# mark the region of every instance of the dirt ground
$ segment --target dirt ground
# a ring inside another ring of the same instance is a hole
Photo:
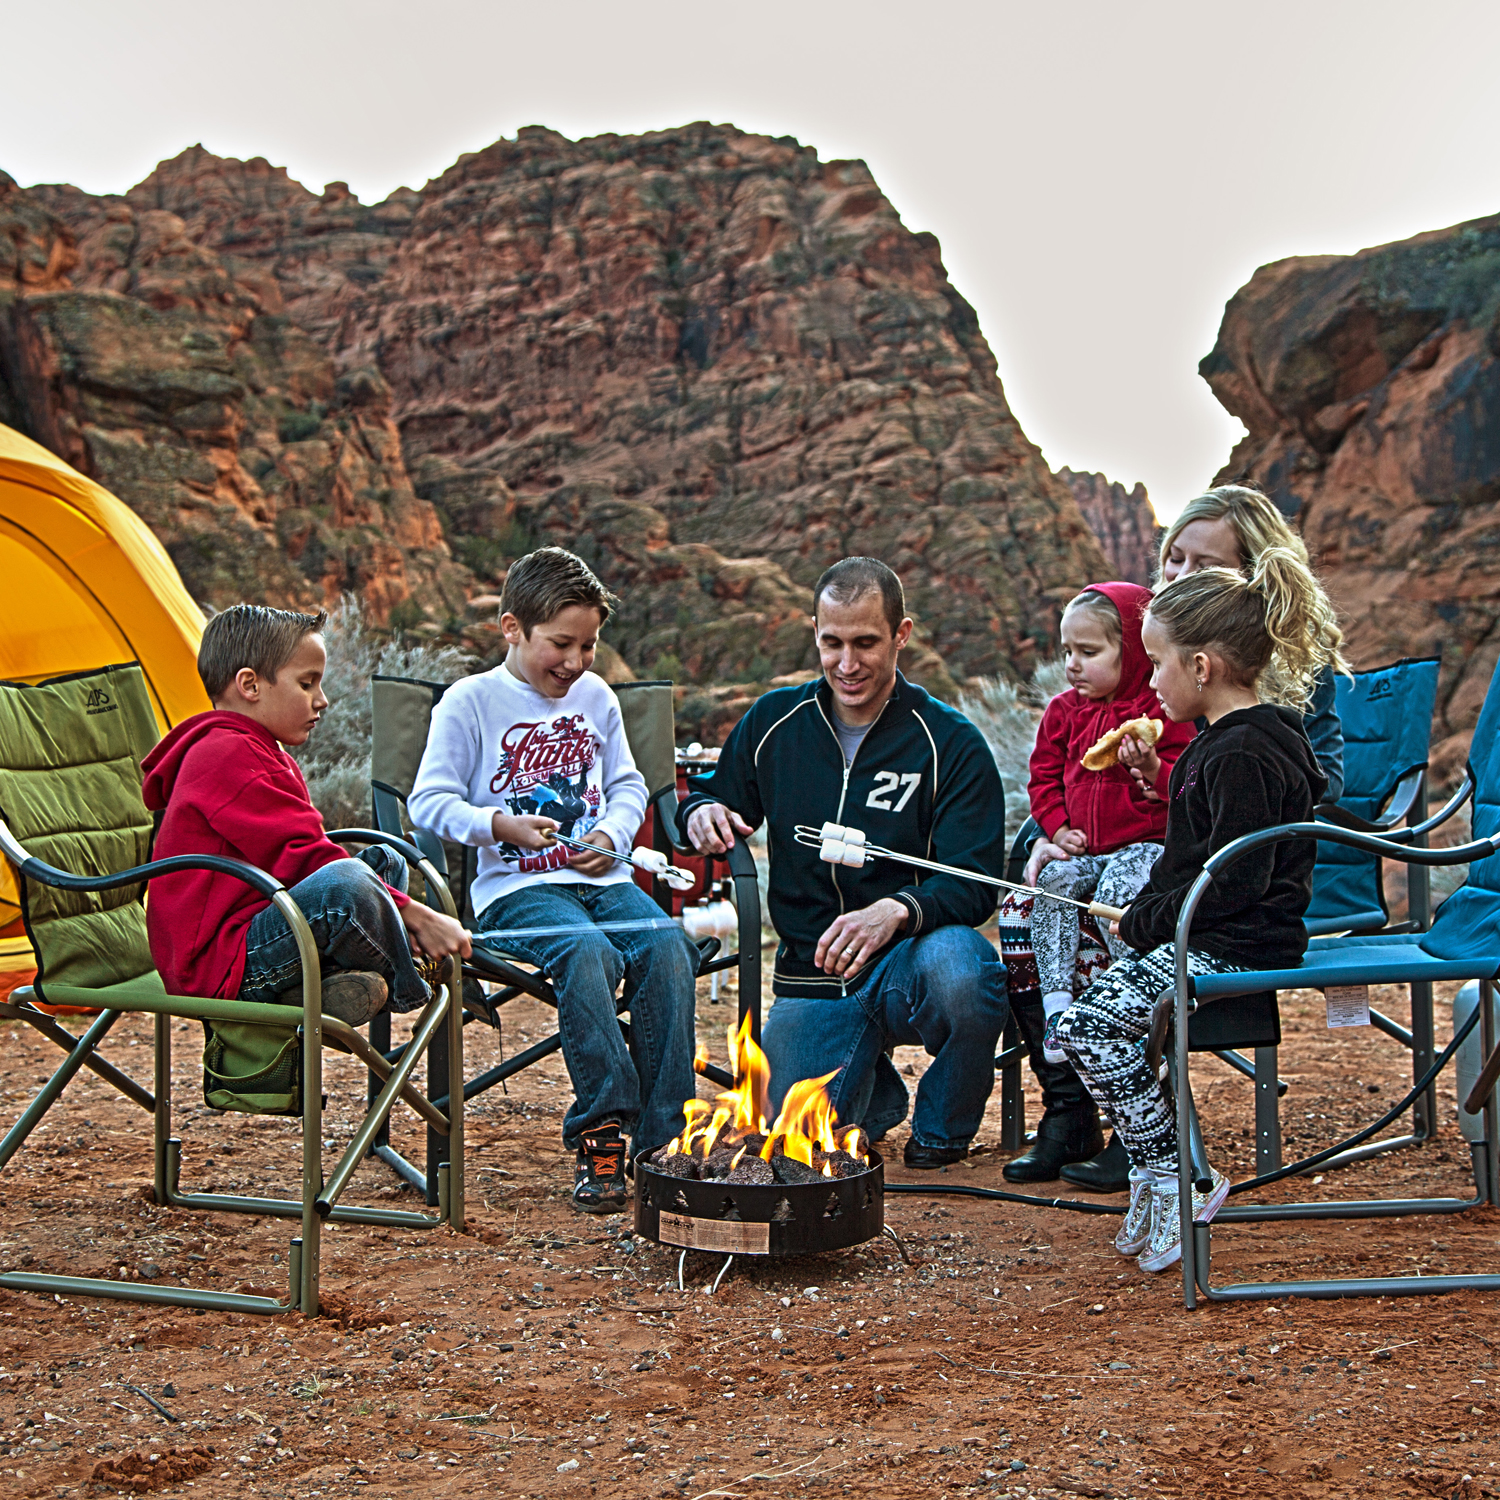
[[[706,1291],[720,1260],[691,1255],[686,1294],[676,1291],[676,1252],[634,1240],[628,1218],[587,1219],[566,1203],[572,1168],[557,1139],[568,1086],[557,1057],[469,1107],[468,1234],[329,1227],[322,1281],[331,1316],[258,1318],[0,1291],[0,1495],[139,1493],[268,1496],[776,1496],[800,1491],[891,1496],[1478,1496],[1500,1492],[1496,1295],[1207,1306],[1184,1312],[1178,1273],[1149,1278],[1112,1251],[1116,1219],[958,1198],[890,1196],[886,1212],[916,1261],[906,1269],[887,1241],[817,1258],[736,1264],[715,1296]],[[85,1072],[8,1171],[0,1265],[267,1291],[284,1288],[289,1223],[161,1210],[151,1203],[149,1117]],[[1485,1209],[1450,1217],[1226,1228],[1214,1237],[1216,1278],[1497,1269],[1500,1219]],[[1327,1030],[1321,995],[1284,996],[1283,1114],[1291,1158],[1345,1135],[1402,1092],[1410,1057],[1372,1029]],[[214,1117],[202,1107],[193,1033],[181,1026],[174,1052],[185,1187],[262,1191],[269,1173],[295,1171],[300,1145],[293,1121]],[[1277,1191],[1282,1197],[1471,1194],[1467,1148],[1456,1131],[1450,1072],[1438,1141]],[[1241,1178],[1252,1169],[1251,1085],[1210,1057],[1195,1063],[1196,1086],[1213,1158]],[[887,1140],[888,1178],[1001,1186],[997,1089],[977,1155],[941,1174],[910,1174],[899,1165],[904,1128]],[[42,1038],[7,1026],[3,1114],[7,1124],[59,1056]],[[363,1087],[348,1059],[330,1060],[329,1160]],[[361,1168],[347,1201],[416,1204],[380,1163]],[[110,1055],[149,1083],[149,1022],[119,1025]],[[734,994],[713,1005],[700,985],[700,1034],[721,1058]],[[541,1007],[507,1008],[506,1054],[545,1034]],[[465,1032],[471,1071],[496,1060],[501,1038],[476,1024]],[[1373,998],[1400,1020],[1406,999],[1393,990]],[[407,1117],[396,1133],[415,1157],[418,1135]],[[903,1048],[896,1061],[919,1076],[923,1055]],[[1449,1034],[1447,993],[1439,996],[1439,1037]]]

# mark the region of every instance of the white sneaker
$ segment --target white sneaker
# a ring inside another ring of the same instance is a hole
[[[1175,1176],[1164,1181],[1157,1179],[1151,1186],[1152,1220],[1149,1242],[1137,1258],[1142,1270],[1158,1274],[1180,1261],[1182,1252],[1177,1180]],[[1230,1181],[1216,1169],[1211,1169],[1212,1183],[1206,1194],[1193,1189],[1193,1216],[1195,1222],[1209,1223],[1228,1197]]]
[[[1130,1201],[1121,1227],[1114,1241],[1117,1251],[1125,1257],[1135,1257],[1145,1249],[1151,1236],[1153,1217],[1153,1195],[1151,1191],[1155,1175],[1148,1169],[1132,1167],[1130,1174]]]

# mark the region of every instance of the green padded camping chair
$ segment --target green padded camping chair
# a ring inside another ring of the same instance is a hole
[[[406,807],[426,745],[432,713],[448,685],[421,680],[379,676],[372,678],[372,796],[375,827],[395,836],[407,837]],[[627,741],[648,788],[653,847],[672,853],[677,799],[673,683],[655,680],[615,685]],[[727,857],[738,917],[738,952],[719,958],[717,938],[700,941],[700,977],[731,968],[739,972],[739,1021],[749,1017],[753,1036],[760,1037],[760,893],[753,856],[742,841],[737,841]],[[463,1023],[479,1020],[498,1027],[500,1007],[524,993],[556,1009],[556,996],[546,975],[487,945],[464,964]],[[449,882],[453,901],[466,923],[473,920],[470,892],[477,870],[477,850],[444,844],[430,829],[410,828],[409,837]],[[426,1172],[400,1155],[383,1132],[372,1140],[371,1151],[408,1182],[425,1190],[432,1204],[447,1142],[440,1135],[429,1131]],[[561,1035],[552,1034],[463,1084],[464,1099],[472,1099],[560,1049]],[[379,1048],[389,1047],[388,1018],[377,1017],[371,1025],[371,1043]],[[709,1064],[701,1068],[703,1076],[727,1089],[734,1081],[725,1071]],[[665,911],[670,911],[670,891],[657,880],[654,895]],[[446,1091],[432,1100],[439,1110],[447,1107]],[[401,1057],[398,1049],[385,1054],[390,1061]],[[486,995],[480,982],[494,987]]]
[[[319,958],[304,916],[277,879],[245,863],[212,855],[149,860],[154,822],[142,803],[140,760],[158,738],[142,670],[134,662],[32,684],[0,682],[0,850],[15,868],[23,915],[39,968],[35,981],[0,1005],[0,1017],[25,1022],[66,1050],[65,1059],[0,1143],[0,1168],[18,1151],[82,1066],[89,1067],[154,1117],[154,1196],[160,1205],[299,1219],[300,1235],[292,1240],[288,1299],[1,1269],[0,1287],[267,1314],[297,1309],[311,1316],[319,1310],[320,1229],[325,1219],[417,1228],[463,1224],[462,1173],[444,1173],[439,1215],[345,1205],[341,1195],[399,1096],[451,1143],[451,1159],[462,1162],[462,1106],[439,1111],[408,1082],[413,1066],[439,1036],[446,1039],[453,1078],[461,1079],[457,961],[417,1019],[412,1044],[394,1067],[351,1028],[321,1013]],[[147,883],[159,874],[208,868],[244,881],[277,906],[296,935],[303,966],[301,1007],[168,995],[150,959],[144,905]],[[181,1141],[171,1133],[171,1020],[175,1017],[201,1021],[206,1031],[204,1099],[214,1108],[300,1116],[303,1144],[299,1191],[285,1198],[187,1192],[180,1189]],[[354,1053],[381,1079],[371,1107],[330,1175],[322,1164],[323,1048]],[[98,1049],[123,1014],[154,1016],[154,1082],[149,1091],[99,1056]],[[370,830],[345,830],[336,836],[344,842],[387,843],[420,869],[437,904],[453,911],[445,882],[411,844]],[[81,1007],[97,1014],[77,1039],[37,1005]]]

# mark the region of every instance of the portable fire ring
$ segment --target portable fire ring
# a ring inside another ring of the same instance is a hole
[[[884,1221],[884,1177],[882,1157],[870,1148],[868,1169],[853,1176],[790,1184],[734,1184],[726,1181],[679,1178],[655,1170],[643,1156],[636,1161],[635,1231],[644,1238],[681,1249],[678,1281],[682,1289],[686,1253],[691,1250],[728,1257],[709,1291],[716,1290],[735,1256],[786,1257],[849,1248],[883,1236],[893,1241],[906,1264],[911,1261],[898,1235]]]

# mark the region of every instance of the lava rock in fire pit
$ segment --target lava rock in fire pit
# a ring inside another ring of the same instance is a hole
[[[701,1176],[706,1180],[722,1180],[728,1178],[734,1162],[742,1149],[740,1145],[736,1144],[732,1146],[720,1146],[713,1151],[702,1165]]]
[[[851,1178],[863,1173],[869,1169],[856,1158],[844,1151],[825,1152],[820,1149],[815,1149],[813,1155],[813,1165],[821,1173],[826,1163],[832,1177],[839,1179]]]
[[[758,1185],[772,1185],[777,1180],[771,1164],[758,1156],[747,1153],[729,1173],[725,1180],[731,1184]]]
[[[825,1180],[820,1172],[804,1164],[796,1158],[780,1154],[772,1156],[771,1164],[776,1182],[785,1185],[793,1185],[815,1183]]]
[[[669,1154],[666,1147],[662,1147],[649,1159],[653,1169],[661,1174],[676,1178],[697,1179],[699,1175],[698,1164],[692,1156],[680,1151]]]

